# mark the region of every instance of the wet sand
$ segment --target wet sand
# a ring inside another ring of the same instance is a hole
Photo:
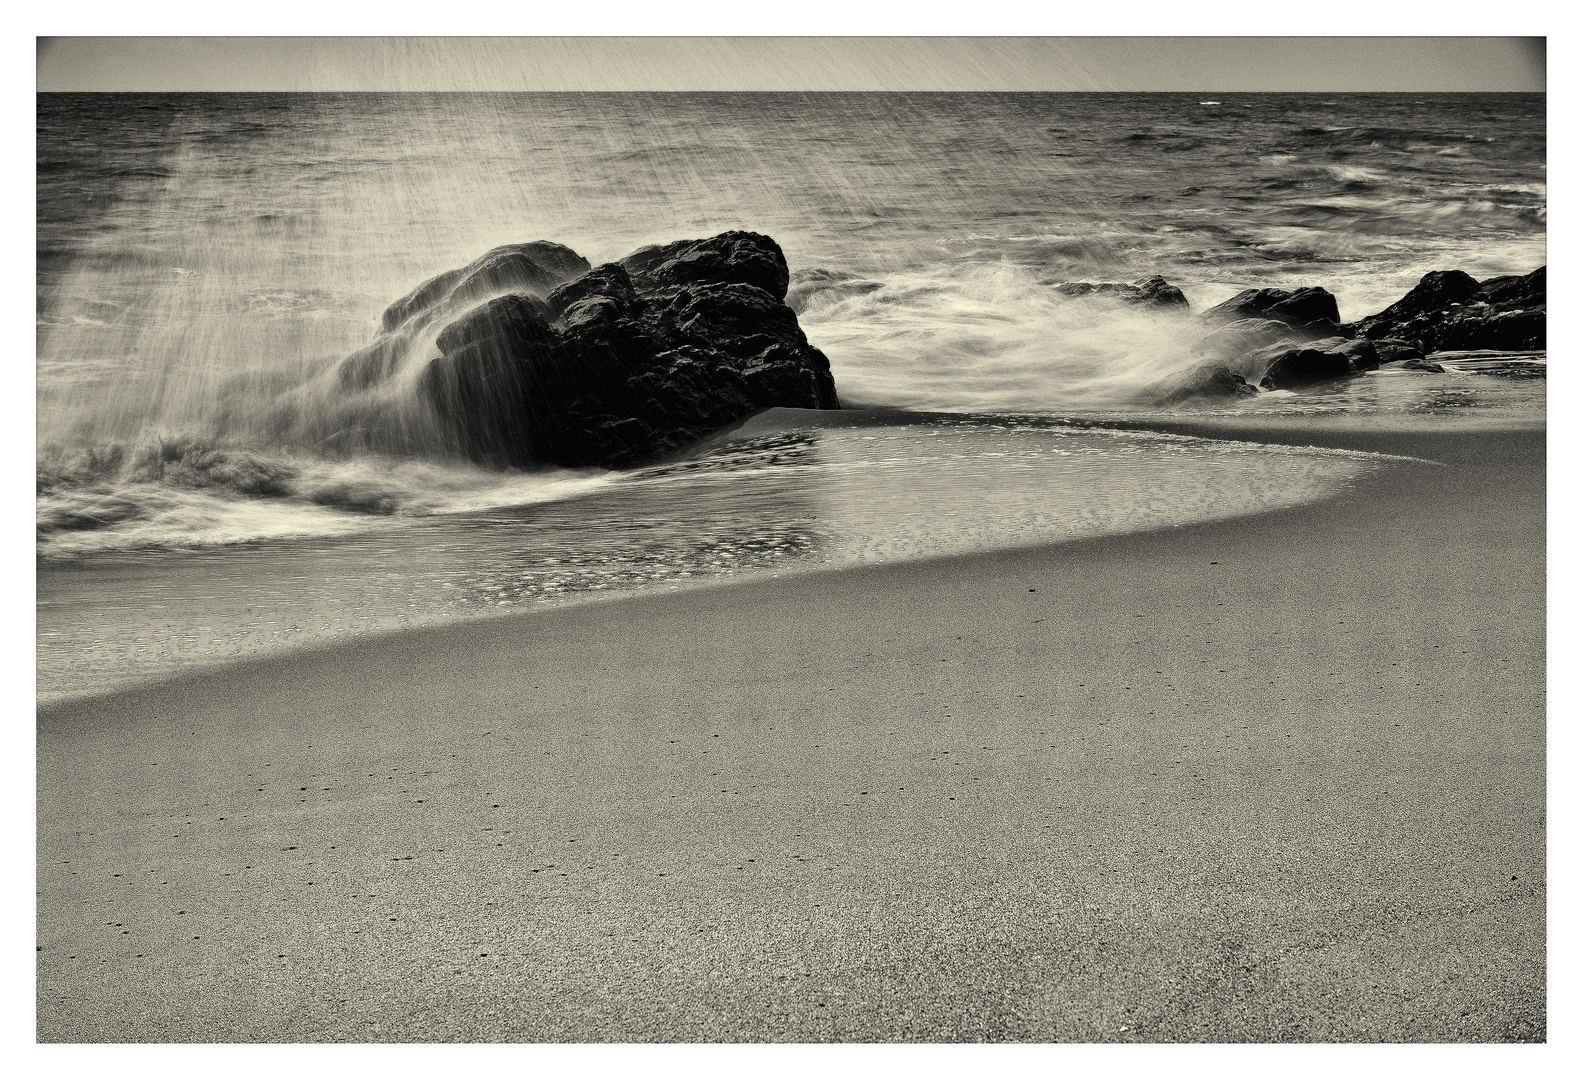
[[[1194,430],[1406,454],[1443,465],[1395,464],[1328,501],[1242,519],[1038,548],[750,582],[455,625],[221,669],[40,711],[38,1036],[44,1041],[943,1040],[1113,1041],[1536,1040],[1545,1038],[1544,432],[1536,428],[1357,429],[1270,421]]]

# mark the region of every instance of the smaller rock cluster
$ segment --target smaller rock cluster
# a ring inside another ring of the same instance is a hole
[[[1385,310],[1352,323],[1341,323],[1335,297],[1322,287],[1247,290],[1197,315],[1208,331],[1195,346],[1202,362],[1161,382],[1155,389],[1156,402],[1167,406],[1199,398],[1246,396],[1263,389],[1294,389],[1382,368],[1437,372],[1445,369],[1425,357],[1432,352],[1475,350],[1528,351],[1545,348],[1545,267],[1524,276],[1503,276],[1480,282],[1460,270],[1428,273],[1411,292]],[[1129,286],[1070,283],[1057,288],[1069,296],[1109,292],[1137,303],[1142,282]]]

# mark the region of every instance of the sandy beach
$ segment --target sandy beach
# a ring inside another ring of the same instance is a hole
[[[1375,426],[1269,420],[1180,422],[1172,430],[1411,455],[1323,501],[1251,517],[1050,546],[762,580],[400,633],[358,644],[231,666],[42,709],[39,730],[38,1038],[42,1041],[1536,1041],[1545,1039],[1544,429],[1516,424]]]

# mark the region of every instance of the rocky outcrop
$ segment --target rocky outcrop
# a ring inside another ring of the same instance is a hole
[[[1445,368],[1425,358],[1427,353],[1457,350],[1530,350],[1544,347],[1545,269],[1526,275],[1494,278],[1481,282],[1460,271],[1438,271],[1426,275],[1413,290],[1380,313],[1351,324],[1339,324],[1335,298],[1322,288],[1247,290],[1198,316],[1212,328],[1198,343],[1197,351],[1247,380],[1268,389],[1292,389],[1381,369],[1441,373]],[[1497,374],[1491,365],[1479,365],[1477,374]],[[1526,367],[1513,377],[1532,377]]]
[[[1168,310],[1179,310],[1185,314],[1189,308],[1188,301],[1180,289],[1166,281],[1162,276],[1156,275],[1129,283],[1064,282],[1055,286],[1055,291],[1064,295],[1074,297],[1095,296],[1108,297],[1139,306]]]
[[[390,376],[395,365],[439,328],[417,386],[456,450],[478,460],[507,465],[627,466],[652,459],[765,407],[839,408],[827,358],[809,343],[785,303],[789,275],[783,254],[771,237],[734,231],[715,237],[644,248],[617,262],[594,267],[563,246],[541,242],[496,249],[468,266],[427,281],[387,310],[379,340],[342,362],[339,376],[345,386],[366,387]]]
[[[1417,343],[1394,338],[1371,339],[1376,349],[1376,354],[1382,367],[1390,364],[1423,359],[1424,353]]]
[[[1236,358],[1280,342],[1292,340],[1295,334],[1287,324],[1273,320],[1254,318],[1238,320],[1224,324],[1200,340],[1197,352],[1222,359]]]
[[[1440,364],[1431,362],[1421,357],[1395,360],[1381,365],[1381,370],[1400,370],[1427,373],[1442,374],[1446,371]]]
[[[1184,370],[1166,378],[1152,388],[1151,396],[1157,406],[1170,407],[1189,403],[1222,400],[1257,395],[1258,388],[1248,383],[1242,375],[1221,362],[1209,361]]]
[[[1246,290],[1200,314],[1200,320],[1213,327],[1242,320],[1255,319],[1278,321],[1310,338],[1326,338],[1334,333],[1339,322],[1339,310],[1334,296],[1322,287],[1306,287],[1291,291],[1271,288]]]
[[[447,272],[427,281],[387,308],[382,317],[382,328],[389,333],[403,328],[414,330],[420,327],[408,325],[417,320],[422,325],[456,314],[470,305],[506,292],[519,292],[540,297],[557,285],[590,270],[587,260],[563,245],[544,241],[496,247],[465,267]]]
[[[1273,359],[1260,382],[1265,389],[1293,389],[1328,380],[1355,374],[1358,370],[1347,353],[1338,348],[1325,349],[1306,347],[1286,350]]]
[[[668,245],[643,247],[620,261],[639,288],[646,292],[697,284],[742,284],[761,289],[777,302],[785,301],[789,282],[789,269],[779,246],[769,238],[756,233],[733,231],[706,239],[678,241]]]
[[[1546,267],[1542,267],[1527,275],[1494,277],[1480,283],[1462,271],[1437,271],[1426,274],[1415,288],[1393,305],[1352,325],[1353,332],[1372,339],[1389,338],[1420,342],[1424,351],[1543,349],[1546,341]]]

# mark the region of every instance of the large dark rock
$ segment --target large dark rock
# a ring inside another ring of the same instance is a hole
[[[594,268],[569,249],[543,242],[497,248],[467,267],[432,279],[390,307],[377,341],[343,361],[337,374],[344,389],[366,389],[389,377],[406,360],[423,362],[418,389],[454,449],[478,460],[504,465],[547,463],[620,467],[652,459],[759,410],[774,406],[833,409],[839,405],[827,357],[812,347],[785,303],[788,272],[778,244],[759,234],[737,232],[640,251],[624,260]]]
[[[1380,366],[1379,352],[1374,342],[1366,338],[1346,339],[1342,337],[1314,343],[1312,347],[1326,352],[1337,353],[1347,358],[1354,373],[1375,370]]]
[[[779,245],[770,237],[751,232],[731,231],[707,239],[678,241],[661,247],[644,247],[620,260],[639,288],[646,291],[695,284],[747,284],[761,289],[778,302],[785,301],[789,282],[788,266]]]
[[[566,246],[546,241],[501,246],[491,250],[469,265],[432,278],[386,309],[382,317],[382,329],[390,333],[415,321],[422,325],[457,314],[464,308],[507,292],[521,292],[541,298],[558,284],[589,271],[588,261]]]
[[[1242,375],[1221,362],[1208,361],[1168,377],[1152,388],[1151,396],[1157,406],[1170,407],[1196,402],[1221,400],[1256,395],[1258,391],[1257,387],[1250,385]]]
[[[1475,299],[1491,305],[1499,310],[1508,310],[1531,307],[1546,302],[1546,267],[1541,267],[1527,275],[1521,276],[1509,275],[1488,279],[1482,283]]]
[[[1326,379],[1345,377],[1377,369],[1381,362],[1377,345],[1368,339],[1333,336],[1303,344],[1290,337],[1234,356],[1222,356],[1222,365],[1247,380],[1269,389],[1286,389],[1309,385]]]
[[[1382,367],[1389,364],[1413,360],[1421,360],[1425,356],[1422,350],[1416,343],[1393,338],[1372,339],[1376,350],[1376,354]]]
[[[1546,342],[1546,270],[1542,267],[1527,275],[1494,277],[1481,283],[1461,271],[1436,271],[1425,275],[1414,289],[1390,307],[1355,324],[1358,332],[1372,339],[1398,339],[1417,342],[1425,351],[1504,350],[1508,351],[1542,349]]]
[[[619,313],[625,314],[636,300],[636,292],[627,270],[620,263],[607,263],[595,268],[575,279],[557,287],[547,297],[547,304],[557,317],[575,304],[592,300],[608,300]]]
[[[1421,315],[1444,310],[1455,304],[1463,303],[1479,291],[1479,283],[1469,275],[1461,271],[1436,271],[1425,275],[1412,290],[1395,303],[1372,318],[1394,321],[1405,321]]]
[[[1238,320],[1225,324],[1205,335],[1198,343],[1197,351],[1201,354],[1222,359],[1231,359],[1275,344],[1292,340],[1296,335],[1291,327],[1280,321],[1254,318]]]
[[[1334,296],[1321,287],[1306,287],[1291,291],[1278,289],[1248,289],[1204,312],[1198,317],[1207,324],[1216,326],[1240,320],[1257,318],[1282,322],[1294,328],[1302,328],[1316,323],[1333,328],[1339,321],[1339,310]],[[1310,329],[1310,336],[1325,336],[1317,329]]]
[[[1309,347],[1288,350],[1275,358],[1259,384],[1267,389],[1293,389],[1332,379],[1349,376],[1355,373],[1354,366],[1346,353],[1336,349],[1323,350]]]
[[[511,355],[519,354],[531,343],[542,343],[550,340],[552,331],[545,317],[547,305],[533,297],[517,294],[508,294],[479,305],[445,327],[438,336],[436,344],[442,354],[451,354],[476,343],[482,343]]]

